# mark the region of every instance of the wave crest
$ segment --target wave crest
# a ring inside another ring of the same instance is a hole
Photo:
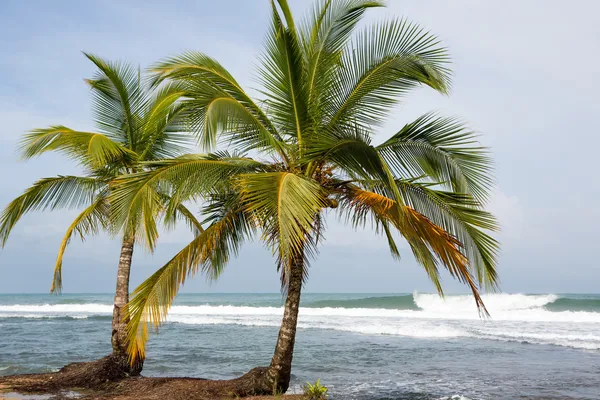
[[[556,301],[559,297],[553,294],[541,295],[509,294],[483,294],[482,299],[490,313],[525,310],[540,308]],[[476,306],[473,297],[469,295],[463,295],[447,296],[443,298],[435,294],[422,294],[415,292],[413,296],[415,304],[422,310],[430,312],[472,312]]]
[[[371,335],[384,335],[430,339],[470,338],[555,345],[595,350],[600,348],[600,312],[594,312],[598,298],[566,298],[555,295],[494,294],[484,295],[483,299],[492,316],[492,320],[480,320],[472,296],[457,295],[441,298],[435,294],[416,293],[412,295],[371,297],[360,299],[325,300],[301,305],[299,327],[306,329],[325,329]],[[239,305],[188,304],[172,306],[168,318],[168,322],[192,325],[231,325],[279,327],[283,311],[282,307]],[[96,303],[79,304],[70,303],[66,304],[30,304],[0,305],[0,318],[61,318],[67,321],[83,318],[110,320],[112,313],[112,305]],[[572,311],[582,304],[586,305],[586,311]]]

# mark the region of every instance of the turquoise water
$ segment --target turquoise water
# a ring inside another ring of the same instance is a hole
[[[417,399],[600,399],[600,295],[510,294],[488,295],[484,299],[493,319],[481,321],[470,296],[447,296],[444,300],[433,294],[409,294],[305,294],[302,303],[293,372],[292,391],[299,391],[302,383],[319,379],[330,387],[334,399],[376,400]],[[282,313],[282,297],[278,294],[184,294],[179,296],[159,334],[151,337],[144,374],[150,376],[190,376],[219,379],[235,377],[258,365],[267,365],[272,354]],[[39,295],[0,295],[0,375],[56,370],[66,363],[101,357],[110,351],[111,295],[88,294],[66,295],[59,296]]]

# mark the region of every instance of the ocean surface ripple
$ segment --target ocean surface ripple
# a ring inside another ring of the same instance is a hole
[[[442,298],[434,294],[416,293],[402,295],[328,294],[306,294],[301,305],[299,322],[298,351],[295,360],[295,382],[297,390],[305,380],[329,379],[335,398],[362,399],[470,399],[501,398],[499,390],[526,398],[553,398],[593,398],[591,384],[600,384],[600,295],[528,294],[486,294],[483,298],[491,318],[481,319],[471,296],[451,295]],[[151,338],[146,373],[157,375],[190,375],[189,363],[197,363],[197,376],[212,378],[228,378],[244,372],[246,368],[267,363],[282,316],[282,297],[276,294],[184,294],[178,297],[159,336]],[[58,368],[67,361],[65,353],[75,361],[104,354],[110,348],[105,334],[110,325],[112,310],[110,295],[80,294],[57,296],[35,295],[0,295],[0,374],[46,371]],[[567,382],[547,379],[548,368],[557,363],[574,363],[570,371],[560,370]],[[575,372],[586,366],[593,378]],[[520,370],[519,375],[506,384],[501,383]],[[495,364],[488,364],[482,357],[495,360]],[[151,362],[153,351],[159,361]]]

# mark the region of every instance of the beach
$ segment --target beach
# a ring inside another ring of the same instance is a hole
[[[368,400],[399,399],[427,400],[452,399],[597,399],[600,385],[600,296],[541,294],[536,295],[498,294],[484,297],[492,319],[481,319],[468,296],[447,296],[444,301],[436,295],[418,293],[398,295],[366,294],[309,294],[303,296],[290,394],[301,394],[303,383],[319,379],[329,387],[334,399]],[[150,340],[143,375],[147,377],[189,377],[211,379],[231,379],[269,362],[282,311],[280,294],[181,294],[170,311],[168,322]],[[60,295],[0,295],[0,375],[48,372],[56,371],[66,363],[97,359],[110,352],[106,333],[110,328],[111,296],[94,294]]]

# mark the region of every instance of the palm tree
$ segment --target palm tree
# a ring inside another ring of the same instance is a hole
[[[278,0],[278,7],[272,1],[272,20],[259,72],[263,87],[260,101],[253,100],[222,65],[202,53],[190,52],[161,62],[153,68],[156,83],[170,81],[183,86],[192,121],[201,143],[209,150],[221,139],[236,151],[184,156],[145,164],[150,169],[118,179],[112,195],[116,221],[125,221],[128,209],[153,209],[157,200],[149,195],[154,188],[161,188],[171,195],[171,209],[182,201],[197,200],[204,202],[205,230],[135,290],[128,308],[131,358],[143,357],[149,327],[156,327],[165,319],[169,306],[187,277],[202,271],[214,279],[246,240],[258,236],[274,253],[286,298],[283,319],[270,367],[257,369],[246,375],[250,393],[270,393],[288,390],[302,285],[325,232],[324,216],[332,209],[355,228],[370,225],[386,239],[393,257],[400,258],[397,236],[401,235],[441,295],[440,266],[471,289],[477,306],[486,314],[479,290],[497,288],[496,259],[499,244],[486,232],[497,229],[494,217],[483,209],[492,184],[489,152],[477,143],[474,133],[459,121],[429,113],[405,125],[387,140],[375,146],[371,141],[377,127],[382,125],[395,105],[412,89],[425,85],[446,94],[450,84],[449,56],[436,37],[410,22],[395,19],[369,26],[355,34],[356,26],[367,8],[381,6],[380,1],[346,0],[319,2],[305,21],[297,28],[286,0]]]
[[[111,230],[109,195],[112,189],[111,182],[116,176],[140,170],[140,161],[147,161],[176,156],[186,151],[187,137],[184,133],[185,107],[179,100],[183,92],[174,83],[152,91],[143,84],[138,70],[126,64],[107,62],[91,54],[86,54],[87,58],[95,64],[99,71],[93,79],[86,80],[93,93],[95,121],[98,128],[97,132],[76,131],[63,126],[55,126],[34,130],[24,136],[19,147],[24,159],[28,159],[50,151],[57,151],[78,162],[85,171],[81,176],[59,176],[40,179],[7,206],[0,216],[0,244],[4,246],[14,226],[26,212],[37,210],[86,207],[69,226],[59,248],[50,293],[59,293],[62,288],[62,268],[64,252],[72,237],[77,234],[83,240],[88,236]],[[114,359],[128,369],[126,322],[122,312],[129,299],[129,281],[132,256],[136,240],[143,239],[151,250],[158,235],[156,220],[144,220],[144,231],[132,229],[133,224],[127,224],[121,232],[122,240],[121,251],[118,265],[111,338]],[[176,209],[167,216],[166,223],[172,223],[179,218],[185,219],[194,230],[201,230],[201,225],[183,204],[179,204]],[[154,194],[165,205],[167,197],[158,190]],[[142,359],[136,365],[129,373],[139,373],[142,366]]]

